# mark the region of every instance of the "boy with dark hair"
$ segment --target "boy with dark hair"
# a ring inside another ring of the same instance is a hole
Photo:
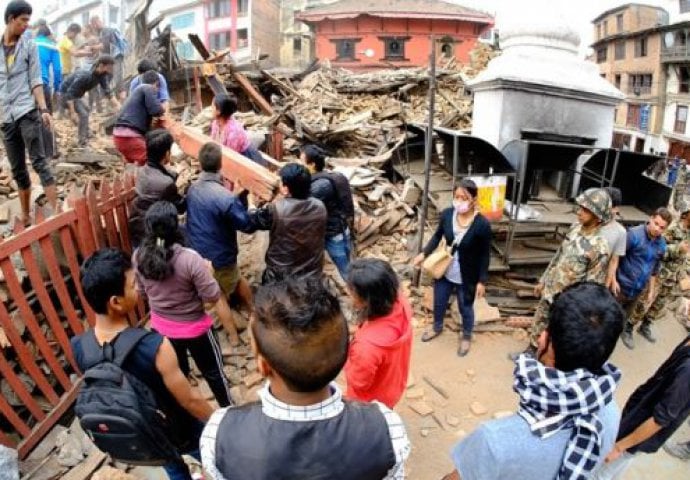
[[[520,398],[518,412],[512,416],[483,423],[453,449],[452,457],[456,470],[444,478],[448,480],[537,479],[588,479],[613,446],[620,416],[613,396],[622,373],[607,361],[614,349],[623,325],[624,315],[618,303],[604,286],[593,282],[575,283],[555,297],[550,310],[547,329],[540,334],[536,357],[521,353],[516,363],[513,388]]]
[[[113,249],[101,249],[85,261],[81,269],[81,283],[85,298],[96,314],[96,322],[94,328],[81,335],[71,338],[71,344],[74,356],[81,370],[85,371],[98,363],[90,363],[88,352],[95,348],[105,350],[108,344],[117,358],[121,340],[141,329],[130,326],[129,316],[136,308],[138,297],[134,272],[129,258],[123,252]],[[164,413],[166,418],[172,419],[169,437],[182,453],[198,454],[197,446],[203,424],[211,415],[213,409],[190,384],[180,369],[175,351],[168,339],[154,332],[146,331],[123,361],[122,369],[144,383],[154,395],[157,405]],[[192,480],[189,472],[179,453],[163,466],[170,478]]]
[[[74,68],[73,59],[79,57],[87,57],[92,54],[90,48],[86,47],[76,48],[74,42],[75,40],[82,30],[80,25],[76,23],[70,24],[61,40],[57,44],[57,46],[60,56],[63,77],[64,77],[72,73]]]
[[[147,157],[146,152],[147,148],[144,136],[150,129],[153,121],[164,115],[164,109],[157,96],[159,89],[159,80],[157,72],[150,70],[141,75],[143,83],[126,99],[115,123],[115,127],[113,131],[113,141],[116,147],[127,163],[142,166],[146,163]]]
[[[350,261],[351,248],[350,237],[350,227],[354,221],[354,207],[351,199],[352,195],[347,178],[340,173],[325,170],[325,156],[322,150],[314,145],[307,145],[302,148],[300,158],[301,162],[306,165],[312,176],[311,195],[324,203],[328,214],[326,231],[325,248],[339,272],[341,278],[345,279]]]
[[[600,234],[607,242],[609,247],[610,257],[607,270],[606,285],[612,292],[616,297],[619,292],[619,286],[616,279],[616,273],[621,257],[626,256],[626,228],[617,221],[619,213],[619,208],[622,203],[622,193],[620,189],[615,187],[605,187],[604,189],[608,194],[611,199],[611,207],[609,216],[604,222],[600,228]]]
[[[0,99],[0,130],[13,177],[18,187],[18,194],[22,212],[22,221],[26,224],[30,223],[31,181],[26,164],[27,149],[32,166],[38,175],[46,196],[54,211],[57,206],[57,193],[54,177],[46,157],[42,139],[42,125],[51,129],[52,118],[47,106],[43,88],[42,72],[38,52],[34,44],[23,35],[28,28],[32,12],[32,6],[24,0],[13,0],[7,4],[4,16],[6,26],[2,37],[4,46],[0,51],[0,65],[4,66],[0,71],[0,91],[4,92]]]
[[[268,380],[260,394],[261,401],[243,406],[222,409],[214,413],[203,433],[200,447],[204,467],[211,479],[220,480],[239,478],[250,480],[265,480],[277,478],[380,479],[404,479],[404,460],[409,456],[410,447],[404,426],[399,416],[380,403],[364,403],[343,401],[341,390],[333,381],[345,363],[348,347],[348,328],[337,299],[317,280],[299,282],[293,279],[264,286],[256,292],[253,318],[250,323],[252,343],[259,371]]]
[[[89,128],[89,120],[90,110],[83,100],[85,94],[100,86],[102,94],[109,99],[114,109],[119,109],[119,104],[116,98],[112,94],[109,83],[109,79],[112,72],[115,61],[110,55],[101,55],[90,70],[78,70],[66,77],[63,82],[61,90],[63,106],[69,110],[73,123],[78,126],[78,144],[81,148],[86,146],[90,135]]]
[[[159,72],[156,64],[152,60],[145,58],[140,61],[137,66],[137,71],[139,75],[133,78],[130,83],[129,90],[129,95],[132,95],[137,87],[143,83],[143,75],[149,71],[153,71],[157,74],[158,80],[158,87],[157,98],[163,108],[164,112],[168,110],[168,105],[170,97],[167,82],[164,76]]]
[[[279,172],[281,183],[280,191],[284,197],[268,205],[250,212],[251,222],[254,229],[270,231],[269,244],[265,257],[266,269],[262,277],[263,284],[289,277],[298,278],[321,277],[323,273],[323,263],[327,214],[327,210],[321,201],[310,196],[311,175],[304,165],[289,162]]]
[[[220,170],[222,165],[221,147],[211,141],[202,146],[199,153],[199,160],[202,171],[198,178],[190,187],[187,193],[187,217],[186,230],[191,246],[213,264],[214,276],[226,297],[236,295],[246,309],[251,311],[251,290],[247,281],[242,277],[237,264],[238,247],[237,240],[237,231],[248,232],[252,230],[247,208],[247,191],[242,191],[235,195],[225,188]]]

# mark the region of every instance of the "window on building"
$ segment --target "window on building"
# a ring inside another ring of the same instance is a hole
[[[685,134],[688,114],[688,106],[678,105],[676,109],[676,114],[674,126],[674,132],[676,133]]]
[[[616,74],[614,78],[614,83],[616,87],[616,88],[620,89],[621,85],[621,76],[620,74]]]
[[[243,17],[248,15],[249,11],[249,0],[237,0],[237,13],[238,17]]]
[[[183,29],[192,27],[195,23],[195,12],[188,12],[173,16],[170,20],[170,25],[173,30],[178,29]]]
[[[245,48],[249,46],[249,42],[248,29],[244,28],[245,29],[238,29],[237,32],[237,47],[238,49]]]
[[[603,23],[603,35],[606,36],[608,35],[608,22],[605,20]]]
[[[302,39],[298,37],[297,38],[293,38],[293,51],[297,53],[302,51]]]
[[[381,38],[384,43],[385,51],[385,58],[391,60],[401,60],[405,58],[405,42],[408,38],[392,37],[385,37]]]
[[[338,39],[334,41],[336,48],[336,60],[340,61],[347,60],[356,60],[356,46],[359,41],[358,39]]]
[[[618,14],[616,17],[617,32],[622,32],[623,30],[623,14]]]
[[[604,79],[606,79],[606,74],[604,73],[600,73],[600,77]]]
[[[117,26],[119,21],[119,8],[116,6],[110,5],[109,8],[109,19],[110,25],[115,26]]]
[[[607,59],[607,47],[605,46],[597,49],[597,54],[596,52],[597,59],[597,63],[602,63],[606,61]]]
[[[231,12],[230,6],[230,0],[211,0],[208,4],[207,10],[209,18],[214,18],[225,17],[230,16]]]
[[[635,57],[646,57],[647,55],[647,37],[641,37],[635,40]]]
[[[602,37],[602,28],[601,30],[602,25],[600,23],[596,25],[596,35],[597,39],[601,39]]]
[[[194,59],[194,55],[195,49],[190,41],[186,41],[184,42],[178,42],[176,45],[176,50],[179,58],[187,60],[191,60]]]
[[[229,47],[231,42],[231,34],[230,30],[225,32],[217,32],[209,34],[209,45],[212,50],[220,51]]]
[[[690,93],[690,67],[680,66],[679,69],[679,82],[678,93]]]
[[[626,45],[625,39],[621,41],[617,41],[615,44],[615,60],[620,60],[625,59],[625,55]]]
[[[653,78],[653,74],[632,74],[628,76],[629,80],[628,85],[629,89],[629,93],[637,95],[646,94],[651,94]]]
[[[634,104],[629,104],[627,114],[626,121],[626,125],[632,127],[638,127],[640,120],[640,105]]]
[[[679,0],[679,5],[680,13],[685,13],[690,12],[690,0]]]

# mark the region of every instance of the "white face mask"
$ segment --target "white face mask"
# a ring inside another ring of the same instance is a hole
[[[466,201],[453,201],[453,206],[456,212],[461,214],[466,213],[470,210],[470,202]]]

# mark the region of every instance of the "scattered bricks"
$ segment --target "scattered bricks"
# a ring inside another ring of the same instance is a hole
[[[421,400],[416,400],[418,401],[413,401],[408,403],[408,405],[414,412],[423,417],[427,416],[433,413],[434,409],[430,405],[425,402]]]
[[[417,400],[423,398],[425,393],[423,388],[419,387],[415,387],[417,388],[412,388],[408,390],[406,394],[406,398],[410,400]]]
[[[424,428],[420,430],[420,435],[425,438],[429,436],[430,430],[428,429]]]
[[[263,377],[260,373],[256,372],[252,372],[243,379],[244,384],[247,388],[251,388],[259,384],[263,381]]]
[[[91,480],[139,480],[135,476],[128,474],[121,470],[112,467],[106,466],[98,470],[91,478]]]
[[[258,367],[257,363],[255,359],[252,359],[247,362],[245,366],[246,369],[251,372],[256,371]]]
[[[85,458],[81,441],[77,436],[72,434],[69,430],[67,430],[58,435],[57,444],[59,448],[57,460],[60,465],[67,467],[73,467],[79,464]]]
[[[446,414],[446,422],[449,426],[454,428],[458,426],[460,423],[460,419],[457,417],[451,414]]]
[[[473,415],[478,416],[482,416],[489,412],[488,411],[486,407],[481,403],[477,401],[476,401],[471,404],[469,408]]]
[[[511,411],[498,411],[493,414],[493,418],[495,419],[499,419],[508,417],[513,415],[515,413]]]

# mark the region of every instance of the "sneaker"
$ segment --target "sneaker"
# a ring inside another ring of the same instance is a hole
[[[629,349],[634,349],[634,341],[632,327],[630,324],[626,324],[626,325],[620,337],[623,344]]]
[[[652,333],[651,328],[651,323],[648,321],[643,321],[643,322],[639,328],[638,331],[645,339],[651,343],[655,343],[656,339]]]
[[[674,457],[678,458],[682,460],[690,460],[690,443],[679,443],[673,444],[667,443],[663,445],[663,449],[670,455]]]

